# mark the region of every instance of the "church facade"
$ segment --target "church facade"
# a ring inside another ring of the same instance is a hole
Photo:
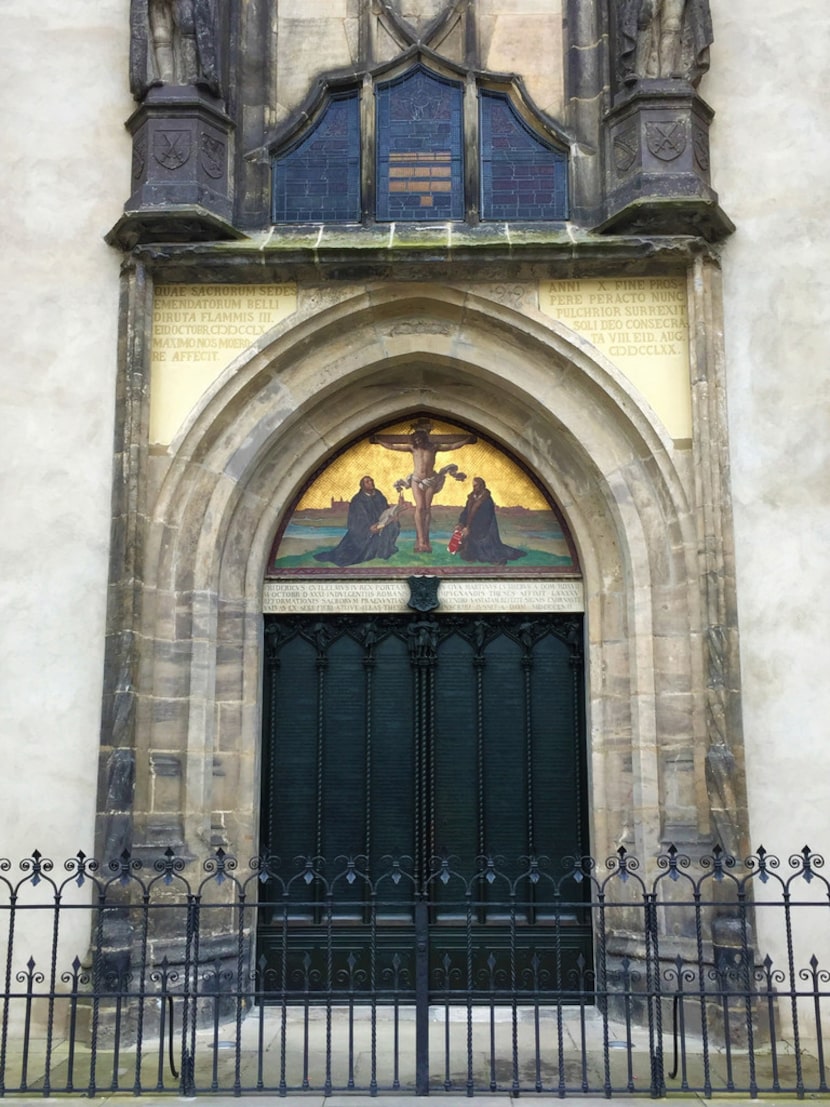
[[[291,792],[272,798],[285,772],[316,808],[309,836],[328,818],[322,754],[303,768],[289,751],[335,733],[324,758],[339,787],[357,761],[349,802],[371,812],[353,836],[393,818],[375,804],[366,746],[343,738],[373,725],[430,752],[435,797],[407,814],[417,850],[443,847],[434,821],[486,848],[504,803],[478,779],[481,806],[452,821],[465,746],[441,745],[444,731],[489,743],[489,725],[527,740],[518,752],[492,738],[495,775],[516,755],[530,768],[509,794],[546,850],[608,856],[621,846],[650,859],[672,844],[697,857],[719,845],[744,857],[763,841],[783,854],[827,841],[824,770],[827,483],[824,182],[829,161],[817,75],[827,68],[828,14],[816,1],[807,36],[759,0],[665,0],[647,17],[637,3],[531,0],[522,5],[454,0],[233,3],[102,0],[92,18],[47,2],[36,28],[22,11],[2,14],[15,95],[7,113],[15,186],[6,212],[8,483],[5,536],[5,854],[174,850],[198,858],[218,847],[241,857],[278,843]],[[543,673],[547,633],[567,645],[567,684],[540,677],[530,696],[521,664],[480,680],[483,711],[463,698],[484,647],[504,635]],[[387,632],[407,647],[388,679],[395,711],[348,691]],[[442,685],[442,618],[470,645],[470,666]],[[561,763],[526,753],[549,740],[528,718],[568,716]],[[424,724],[407,688],[428,654],[437,721]],[[347,618],[360,663],[333,649]],[[548,825],[537,813],[552,793],[565,821]],[[307,659],[285,643],[294,634],[310,645]],[[362,496],[375,496],[371,516],[357,521]],[[314,684],[324,665],[336,693]]]

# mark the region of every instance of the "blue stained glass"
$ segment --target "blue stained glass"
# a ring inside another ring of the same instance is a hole
[[[568,164],[565,154],[552,148],[535,135],[520,118],[504,94],[482,90],[480,103],[482,219],[510,221],[529,220],[565,220],[568,215]]]
[[[296,146],[275,158],[273,165],[273,222],[358,222],[361,217],[360,188],[360,127],[358,94],[354,93],[331,100],[314,127]]]
[[[376,94],[377,128],[377,219],[381,221],[461,221],[465,216],[463,160],[463,88],[461,84],[440,78],[419,66],[400,78],[378,86]]]

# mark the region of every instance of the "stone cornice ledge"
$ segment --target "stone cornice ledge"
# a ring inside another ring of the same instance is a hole
[[[609,267],[635,270],[659,264],[676,269],[703,255],[718,260],[718,248],[698,236],[642,235],[604,235],[566,227],[546,228],[503,225],[471,228],[452,226],[325,227],[279,228],[234,242],[156,243],[136,246],[124,261],[127,267],[140,262],[168,281],[200,279],[228,283],[279,280],[289,271],[299,275],[312,270],[331,279],[425,279],[425,270],[433,276],[468,271],[473,278],[482,267],[497,266],[504,275],[529,265],[550,267],[559,276],[608,272]]]

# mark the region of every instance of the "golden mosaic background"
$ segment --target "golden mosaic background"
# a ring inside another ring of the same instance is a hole
[[[481,440],[474,444],[437,454],[435,470],[454,462],[467,477],[462,483],[448,477],[443,489],[435,497],[435,505],[463,507],[475,476],[482,476],[498,507],[522,506],[532,510],[543,510],[549,507],[548,501],[524,471],[497,447]],[[303,495],[295,510],[329,508],[332,500],[348,500],[357,492],[361,477],[368,474],[391,503],[398,499],[393,483],[411,473],[411,457],[405,453],[391,451],[380,445],[372,445],[367,439],[357,444],[331,463]],[[431,431],[436,434],[464,434],[466,429],[434,418]],[[413,428],[413,420],[380,428],[378,434],[410,434]],[[412,500],[407,489],[406,498]]]

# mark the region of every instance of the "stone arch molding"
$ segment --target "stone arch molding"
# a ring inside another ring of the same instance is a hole
[[[417,411],[432,411],[485,431],[536,472],[562,507],[579,550],[585,580],[592,852],[603,856],[623,842],[643,855],[655,853],[667,839],[694,841],[707,831],[705,768],[706,722],[694,482],[688,453],[677,453],[655,417],[618,372],[581,339],[525,305],[520,308],[442,285],[377,289],[279,326],[225,372],[191,416],[164,458],[150,458],[148,510],[141,541],[144,568],[134,625],[138,654],[133,731],[136,772],[133,831],[136,842],[180,841],[195,853],[218,843],[242,855],[256,850],[262,587],[265,561],[280,517],[309,476],[339,446],[372,428]]]

